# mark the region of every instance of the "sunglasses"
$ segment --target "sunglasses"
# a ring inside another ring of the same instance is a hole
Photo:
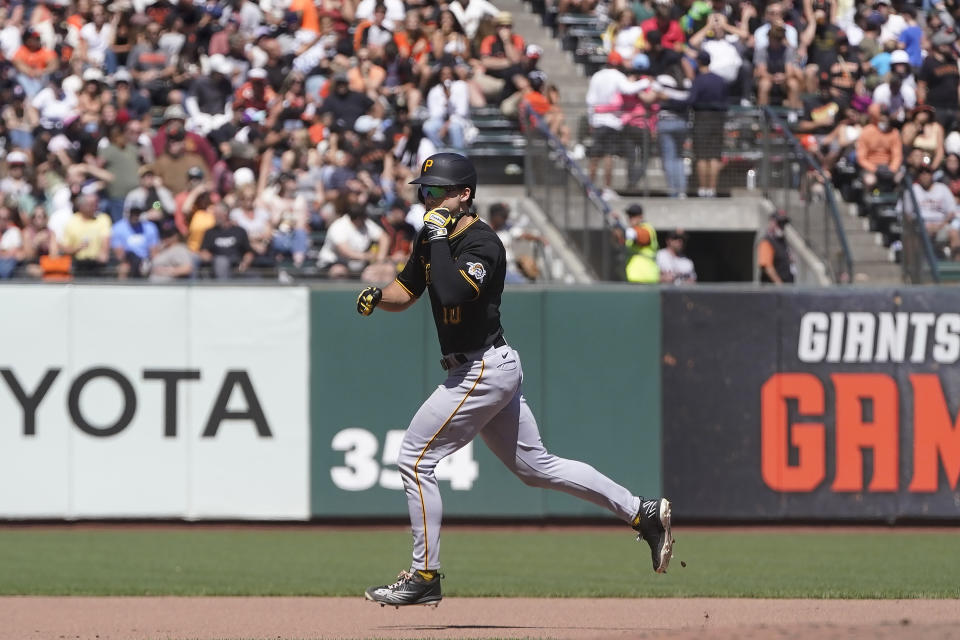
[[[421,195],[425,198],[440,198],[452,193],[457,192],[461,189],[456,186],[435,186],[421,185],[420,189]]]

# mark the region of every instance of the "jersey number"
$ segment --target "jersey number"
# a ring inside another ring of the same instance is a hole
[[[461,308],[459,305],[452,307],[443,307],[443,323],[447,325],[455,325],[461,323]]]

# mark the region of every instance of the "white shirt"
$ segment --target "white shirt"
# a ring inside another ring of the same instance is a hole
[[[47,87],[36,94],[32,101],[32,105],[39,113],[41,120],[51,122],[61,123],[68,117],[76,112],[78,106],[78,102],[76,96],[69,92],[64,92],[63,98],[58,98],[53,88]]]
[[[642,28],[638,26],[633,26],[619,31],[613,41],[613,49],[623,57],[625,61],[629,61],[633,59],[638,50],[637,45],[643,36]]]
[[[9,24],[0,31],[0,49],[7,60],[11,60],[22,44],[21,31],[15,26]]]
[[[771,23],[765,23],[758,28],[754,34],[754,49],[767,48],[769,44],[769,34],[771,27]],[[792,26],[788,24],[784,24],[785,34],[785,38],[788,45],[797,50],[799,43],[797,30]]]
[[[890,14],[886,21],[881,27],[881,31],[879,41],[882,44],[887,41],[896,41],[901,33],[907,26],[905,19],[901,16],[897,14]]]
[[[928,192],[918,182],[914,182],[913,189],[922,218],[925,223],[941,223],[949,216],[956,212],[956,203],[952,193],[947,185],[935,181]]]
[[[113,29],[111,23],[105,23],[99,30],[93,22],[88,22],[80,29],[79,34],[81,38],[85,41],[89,54],[93,54],[97,60],[104,60],[109,44],[113,37]]]
[[[0,237],[0,251],[6,251],[18,249],[22,247],[22,235],[20,229],[15,226],[10,226]]]
[[[430,119],[438,119],[445,120],[450,116],[456,116],[466,119],[469,114],[469,90],[466,82],[459,80],[451,81],[449,97],[441,84],[436,84],[427,94],[427,107]]]
[[[348,215],[344,214],[332,223],[329,228],[319,255],[319,263],[323,266],[327,266],[336,262],[341,259],[335,247],[344,244],[356,252],[367,252],[372,244],[379,241],[384,235],[383,229],[371,220],[365,219],[365,226],[361,229],[356,226]],[[348,266],[353,270],[360,270],[364,266],[361,260],[348,260]]]
[[[389,29],[393,29],[397,25],[402,24],[406,14],[406,10],[402,0],[383,0],[386,10],[386,14],[383,25]],[[357,6],[355,12],[355,21],[371,20],[378,0],[362,0]]]
[[[873,102],[881,105],[884,107],[889,107],[891,99],[891,93],[889,83],[885,83],[876,87],[873,93],[872,98]],[[915,90],[908,84],[901,84],[900,96],[903,98],[903,105],[904,109],[913,109],[916,105],[917,99]],[[894,118],[901,119],[904,114],[891,114]]]
[[[596,107],[611,104],[618,93],[630,95],[638,93],[650,85],[649,80],[640,80],[632,83],[619,69],[605,68],[597,72],[591,77],[586,97],[586,102],[590,112],[590,126],[595,127],[606,127],[619,130],[623,127],[619,116],[616,112],[606,113],[595,113]]]
[[[498,8],[487,0],[470,0],[465,9],[459,1],[460,0],[456,0],[449,5],[449,10],[453,13],[463,30],[468,39],[473,39],[484,16],[496,16],[500,11]]]
[[[706,51],[711,57],[709,69],[730,84],[737,79],[742,62],[740,55],[735,47],[725,39],[713,39],[702,42],[701,50]]]
[[[230,216],[231,220],[238,226],[244,229],[250,237],[260,237],[269,231],[270,223],[270,213],[264,207],[254,206],[254,216],[251,218],[247,216],[241,208],[236,208],[231,211]]]
[[[665,248],[658,251],[656,255],[656,261],[662,275],[669,274],[673,276],[673,284],[691,283],[696,281],[696,275],[693,263],[688,257],[675,255],[671,250]]]

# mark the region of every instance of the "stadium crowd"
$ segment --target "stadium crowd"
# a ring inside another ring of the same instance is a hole
[[[925,167],[960,197],[960,122],[957,103],[960,98],[957,39],[960,4],[957,0],[773,0],[557,0],[556,9],[565,14],[592,13],[607,26],[602,36],[608,65],[592,77],[587,99],[593,144],[590,162],[592,178],[604,167],[603,186],[610,187],[612,156],[627,156],[631,182],[641,176],[646,158],[637,157],[643,140],[659,150],[671,196],[686,197],[687,187],[681,151],[692,140],[699,196],[716,196],[725,111],[738,106],[767,105],[783,108],[807,149],[821,161],[829,174],[838,162],[856,163],[866,189],[881,188]]]
[[[512,104],[514,110],[534,98],[530,78],[543,90],[543,76],[533,73],[543,50],[512,32],[512,17],[486,0],[259,0],[41,0],[0,3],[0,157],[0,278],[99,276],[169,278],[234,277],[243,272],[309,272],[324,276],[389,280],[406,258],[423,212],[409,183],[425,157],[442,147],[462,151],[476,133],[470,119],[471,108]]]

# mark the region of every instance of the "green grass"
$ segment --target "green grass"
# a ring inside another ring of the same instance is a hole
[[[960,534],[923,531],[778,533],[762,532],[676,532],[679,540],[669,575],[652,574],[647,546],[634,542],[629,531],[466,531],[451,529],[443,536],[444,592],[448,596],[623,597],[666,596],[852,598],[960,598]],[[0,595],[285,595],[358,596],[367,585],[388,583],[409,561],[409,532],[302,530],[55,530],[51,529],[0,529]]]

